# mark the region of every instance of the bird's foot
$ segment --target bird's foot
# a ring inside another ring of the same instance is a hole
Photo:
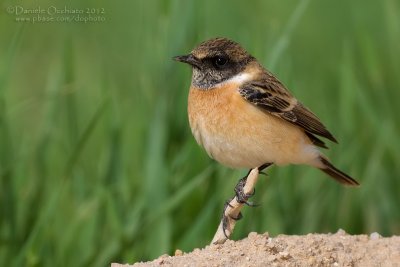
[[[228,206],[232,208],[234,207],[229,203],[233,200],[231,199],[230,199],[225,202],[225,203],[222,216],[222,229],[224,234],[227,239],[229,239],[229,237],[226,232],[227,229],[229,224],[229,218],[233,220],[237,221],[243,218],[243,216],[241,212],[240,211],[236,218],[230,215],[226,215],[226,210]]]
[[[249,175],[252,170],[249,170],[248,174],[246,176],[239,180],[239,181],[235,187],[234,191],[235,191],[237,201],[242,204],[245,204],[252,207],[259,206],[247,200],[255,194],[255,189],[254,187],[253,192],[249,193],[246,194],[244,191],[244,187],[246,184],[247,179]],[[267,175],[266,173],[262,171],[271,165],[273,164],[271,163],[267,163],[258,167],[259,174]]]
[[[236,223],[236,221],[240,220],[243,216],[240,211],[244,204],[251,206],[258,206],[247,200],[255,194],[255,189],[254,191],[255,184],[261,171],[272,164],[264,164],[259,167],[255,169],[251,169],[247,175],[241,179],[239,181],[235,187],[235,196],[227,201],[225,203],[223,212],[220,224],[216,232],[212,241],[212,244],[217,244],[225,242],[229,237],[232,233]]]
[[[248,176],[246,176],[239,180],[239,181],[235,187],[234,191],[235,191],[237,203],[245,204],[252,207],[259,206],[251,202],[250,202],[247,200],[255,194],[255,189],[253,189],[253,192],[249,193],[246,194],[244,191],[244,186],[246,185],[247,177]]]

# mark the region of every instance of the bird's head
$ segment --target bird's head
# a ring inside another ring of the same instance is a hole
[[[203,89],[208,89],[213,87],[240,74],[246,67],[249,63],[255,60],[248,52],[237,43],[226,38],[215,38],[206,41],[197,46],[192,52],[187,55],[179,56],[174,57],[174,60],[189,64],[193,69],[192,84],[197,87]]]

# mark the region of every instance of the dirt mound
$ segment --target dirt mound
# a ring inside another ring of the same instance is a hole
[[[358,235],[354,236],[346,234],[343,230],[339,230],[336,234],[309,234],[305,236],[294,236],[280,235],[276,237],[270,237],[268,233],[262,234],[250,233],[247,238],[239,241],[228,240],[225,244],[208,246],[203,249],[196,249],[192,252],[188,253],[183,253],[179,250],[175,251],[176,256],[163,255],[151,262],[141,263],[137,263],[133,265],[128,265],[112,264],[112,267],[129,266],[141,267],[150,266],[400,266],[400,236],[396,236],[384,238],[377,233],[374,233],[369,236],[365,235]]]

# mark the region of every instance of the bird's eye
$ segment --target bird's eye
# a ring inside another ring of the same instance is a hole
[[[223,68],[221,67],[225,66],[228,61],[228,59],[224,57],[220,56],[218,56],[214,58],[213,61],[214,66],[218,68]]]

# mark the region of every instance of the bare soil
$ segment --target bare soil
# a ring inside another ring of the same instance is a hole
[[[245,239],[238,241],[228,240],[225,244],[219,245],[211,245],[201,249],[196,249],[189,253],[185,253],[179,250],[175,251],[175,256],[163,255],[154,261],[142,263],[142,262],[131,265],[112,264],[112,267],[131,266],[139,267],[158,266],[400,266],[400,236],[383,237],[376,233],[369,235],[348,235],[343,230],[339,230],[336,234],[310,234],[303,236],[293,236],[281,235],[274,237],[270,237],[268,233],[263,234],[251,233]]]

